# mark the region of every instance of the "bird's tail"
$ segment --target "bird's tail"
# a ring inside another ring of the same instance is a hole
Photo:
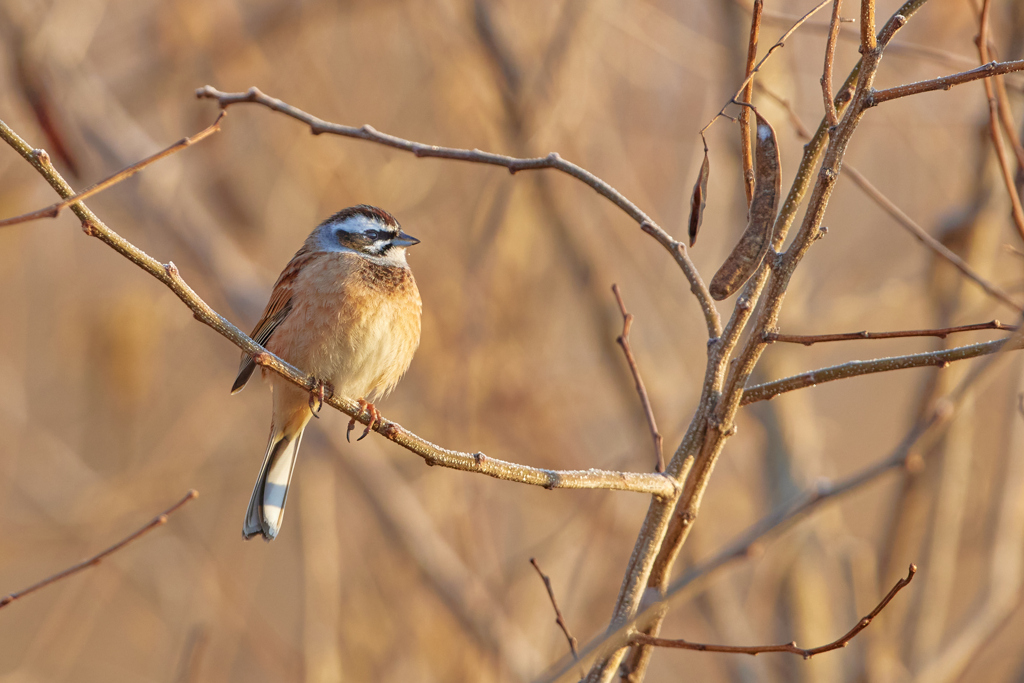
[[[270,541],[276,537],[280,530],[283,519],[288,490],[301,440],[303,428],[290,435],[274,427],[271,432],[264,461],[250,500],[244,523],[243,534],[245,538],[249,539],[258,534],[262,534],[265,540]]]

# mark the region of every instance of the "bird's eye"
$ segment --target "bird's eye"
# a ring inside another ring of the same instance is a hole
[[[366,232],[366,235],[373,240],[377,240],[380,236],[380,232],[376,230],[371,230]]]

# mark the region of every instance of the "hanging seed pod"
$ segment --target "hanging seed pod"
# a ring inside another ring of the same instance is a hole
[[[704,146],[704,157],[697,180],[694,185],[692,193],[689,221],[689,246],[693,247],[696,241],[697,235],[701,225],[707,201],[707,189],[709,174],[709,164],[708,149],[705,141]]]
[[[715,275],[709,288],[713,299],[724,300],[736,292],[758,268],[772,243],[773,230],[781,189],[781,170],[778,146],[775,132],[771,125],[755,110],[756,124],[755,190],[749,209],[748,226],[730,255]]]

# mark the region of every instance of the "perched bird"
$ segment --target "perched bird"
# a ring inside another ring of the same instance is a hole
[[[278,277],[267,306],[250,337],[276,355],[318,379],[321,403],[324,391],[357,398],[372,418],[362,437],[381,416],[372,402],[390,393],[408,368],[420,340],[422,306],[419,292],[406,259],[406,249],[420,241],[404,233],[393,216],[377,207],[361,205],[341,210],[317,226]],[[275,539],[280,530],[289,487],[303,430],[313,414],[314,396],[276,374],[271,374],[273,401],[272,423],[265,458],[246,513],[243,534],[246,539],[261,533],[267,541]],[[244,353],[232,393],[240,392],[254,372],[255,362]],[[349,434],[356,423],[354,418],[348,426]]]

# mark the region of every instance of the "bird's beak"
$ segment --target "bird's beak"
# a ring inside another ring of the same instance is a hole
[[[397,237],[393,238],[391,241],[393,245],[401,247],[408,247],[420,243],[420,240],[403,232],[400,232]]]

